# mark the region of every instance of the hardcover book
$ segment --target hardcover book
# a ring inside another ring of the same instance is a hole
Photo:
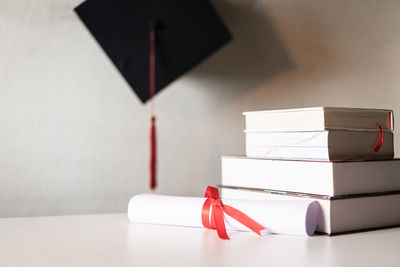
[[[337,196],[335,197],[300,194],[285,192],[238,189],[223,187],[221,191],[223,199],[242,199],[265,200],[275,200],[310,201],[317,201],[321,207],[317,225],[317,231],[324,233],[331,234],[352,231],[362,230],[374,228],[400,225],[400,195],[400,191],[347,196]]]
[[[246,125],[246,131],[256,132],[265,131],[318,131],[330,129],[365,130],[373,130],[377,129],[377,125],[380,125],[384,131],[393,131],[393,113],[391,110],[381,109],[344,108],[334,107],[315,107],[313,108],[285,109],[281,110],[270,110],[262,111],[244,112]]]
[[[394,157],[393,140],[393,133],[387,131],[383,132],[374,130],[367,131],[333,130],[324,130],[326,131],[266,132],[246,132],[246,157],[269,158],[296,159],[323,160],[339,161],[348,160],[367,160],[390,159]]]
[[[221,156],[222,185],[249,188],[268,189],[324,195],[330,196],[356,194],[375,192],[382,192],[400,190],[400,159],[369,161],[339,161],[337,162],[327,161],[282,160],[250,158],[234,156]]]

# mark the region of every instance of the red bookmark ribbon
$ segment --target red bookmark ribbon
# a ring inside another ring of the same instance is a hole
[[[376,144],[374,148],[374,151],[377,152],[379,151],[383,144],[383,132],[382,128],[378,123],[377,126],[379,132],[379,136],[378,136]]]
[[[222,239],[230,239],[226,231],[225,223],[224,218],[224,213],[225,213],[236,220],[250,229],[254,232],[261,236],[261,231],[267,228],[258,223],[242,212],[230,206],[223,204],[219,195],[218,189],[214,187],[208,186],[206,190],[205,195],[206,199],[203,205],[202,212],[202,222],[203,226],[209,229],[216,229],[219,237]]]

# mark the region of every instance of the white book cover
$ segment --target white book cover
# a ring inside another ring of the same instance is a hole
[[[245,132],[246,144],[246,157],[269,158],[296,159],[323,160],[366,160],[389,159],[393,158],[394,154],[393,143],[393,133],[387,131],[383,132],[377,131],[324,130],[326,131],[308,131],[286,132]],[[382,140],[380,138],[382,133]]]
[[[383,192],[396,190],[400,190],[400,160],[396,159],[389,160],[369,161],[345,161],[341,162],[323,161],[282,160],[251,158],[234,156],[221,156],[222,185],[250,188],[268,189],[286,191],[306,193],[331,196],[340,195],[357,194],[375,192]]]
[[[392,110],[384,109],[340,108],[342,107],[314,107],[312,108],[286,109],[280,110],[272,110],[244,112],[247,131],[314,131],[332,129],[367,130],[373,130],[377,128],[377,124],[381,126],[383,130],[388,131],[393,130],[393,114]]]
[[[350,196],[337,197],[315,196],[303,195],[280,192],[265,192],[257,190],[226,188],[222,187],[221,191],[223,199],[242,199],[265,200],[282,200],[303,201],[307,199],[316,201],[320,204],[321,210],[317,225],[317,231],[324,233],[330,234],[369,229],[374,228],[400,225],[400,191],[384,194],[367,194],[363,196],[348,197]]]

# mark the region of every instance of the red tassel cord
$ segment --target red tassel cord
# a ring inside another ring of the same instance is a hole
[[[157,176],[156,178],[157,170],[157,160],[156,137],[156,123],[155,125],[156,118],[155,113],[154,102],[153,98],[155,94],[155,29],[153,26],[150,30],[150,41],[149,45],[150,49],[149,58],[149,89],[151,105],[151,115],[150,138],[150,189],[153,190],[157,187]]]
[[[153,191],[155,189],[157,185],[156,176],[156,165],[157,161],[156,152],[156,137],[155,120],[155,116],[152,116],[151,119],[150,138],[150,187]]]

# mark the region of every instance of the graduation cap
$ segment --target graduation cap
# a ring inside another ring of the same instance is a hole
[[[231,35],[222,22],[208,0],[87,0],[77,7],[75,11],[125,79],[143,103],[148,100],[174,80],[192,68],[231,39]],[[151,177],[151,188],[154,189],[156,185],[155,176],[156,155],[155,142],[155,118],[154,113],[151,117],[151,159],[150,163]]]
[[[171,82],[192,68],[231,39],[230,34],[211,5],[208,0],[88,0],[74,9],[78,15],[140,99],[145,102],[150,98],[149,85],[149,27],[154,26],[156,31],[155,54],[156,69],[155,94]]]

